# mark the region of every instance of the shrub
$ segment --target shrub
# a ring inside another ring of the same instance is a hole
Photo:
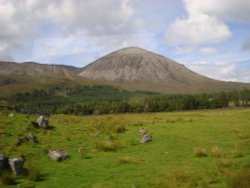
[[[204,157],[208,156],[207,150],[205,148],[201,147],[195,147],[193,153],[194,151],[194,155],[197,157]]]

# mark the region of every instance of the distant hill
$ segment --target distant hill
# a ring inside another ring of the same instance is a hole
[[[97,60],[83,68],[79,75],[88,79],[111,83],[126,89],[154,91],[168,93],[186,93],[209,92],[224,90],[239,90],[245,88],[250,88],[250,84],[239,83],[235,82],[225,82],[212,79],[209,78],[196,73],[190,70],[183,65],[165,57],[143,49],[134,47],[122,49],[107,55]]]
[[[47,77],[51,78],[56,77],[67,77],[76,75],[78,73],[79,69],[75,67],[62,65],[55,65],[41,64],[32,62],[18,63],[12,62],[0,61],[0,75],[9,75],[22,76],[41,77]]]

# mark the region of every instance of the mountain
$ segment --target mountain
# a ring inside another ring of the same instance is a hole
[[[214,80],[196,73],[190,70],[183,65],[165,57],[143,49],[135,47],[129,47],[117,51],[107,55],[97,60],[83,68],[79,75],[88,79],[111,83],[125,89],[154,91],[168,93],[182,93],[211,92],[225,90],[237,90],[245,88],[250,88],[250,84],[231,82],[226,82]]]
[[[30,62],[21,63],[9,62],[0,61],[0,75],[3,76],[11,75],[20,76],[43,77],[41,78],[68,77],[73,76],[77,74],[79,70],[78,68],[70,66],[60,65],[49,65]]]
[[[91,63],[85,67],[79,68],[63,65],[58,65],[42,64],[31,62],[20,63],[0,61],[0,97],[10,96],[18,92],[24,92],[31,91],[35,89],[48,89],[52,87],[60,87],[64,85],[80,84],[81,85],[104,85],[113,86],[122,89],[135,91],[135,90],[165,93],[195,93],[225,91],[240,90],[246,88],[250,88],[250,84],[233,82],[225,82],[211,79],[196,73],[190,70],[183,65],[165,57],[143,49],[134,47],[130,47],[119,50],[105,56]]]
[[[19,92],[23,93],[25,92],[29,92],[35,89],[37,90],[42,89],[49,89],[57,87],[61,87],[66,85],[70,86],[71,85],[101,85],[102,83],[91,80],[85,79],[76,75],[80,72],[80,69],[75,67],[62,65],[55,65],[41,64],[32,62],[18,63],[12,62],[0,61],[0,101],[2,97],[3,98],[8,97],[14,94]]]

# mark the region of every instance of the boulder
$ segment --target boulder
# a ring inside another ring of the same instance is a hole
[[[24,169],[23,167],[24,163],[24,160],[21,158],[10,158],[9,161],[9,165],[12,171],[15,175],[19,175],[23,173]]]
[[[38,125],[39,128],[48,128],[49,126],[49,116],[47,115],[41,115],[36,121]]]
[[[140,134],[143,135],[147,133],[147,128],[140,128],[139,131]]]
[[[30,133],[26,135],[25,139],[30,142],[37,142],[37,140],[36,136],[31,133]]]
[[[48,155],[51,159],[56,161],[60,161],[64,160],[69,157],[68,153],[62,150],[49,150]]]
[[[152,136],[150,134],[147,134],[143,135],[143,136],[140,142],[142,143],[146,143],[152,141]]]

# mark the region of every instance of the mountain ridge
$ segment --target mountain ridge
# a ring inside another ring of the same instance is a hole
[[[67,77],[76,75],[80,69],[72,66],[63,65],[47,64],[42,64],[34,62],[27,62],[19,63],[8,61],[0,61],[0,75],[17,75],[22,76],[41,77]]]
[[[74,66],[50,64],[41,64],[34,62],[27,62],[21,63],[0,61],[0,87],[4,84],[11,84],[14,76],[19,78],[13,81],[17,85],[19,80],[25,80],[21,83],[28,85],[30,80],[33,84],[41,82],[42,78],[43,86],[46,85],[46,79],[60,80],[60,84],[65,79],[71,82],[83,83],[90,82],[97,84],[105,84],[127,90],[136,90],[157,92],[164,93],[190,93],[213,92],[224,91],[241,90],[245,88],[250,88],[250,83],[230,82],[215,80],[199,74],[187,68],[182,64],[156,53],[136,47],[128,47],[110,53],[102,57],[82,68],[74,67]]]

